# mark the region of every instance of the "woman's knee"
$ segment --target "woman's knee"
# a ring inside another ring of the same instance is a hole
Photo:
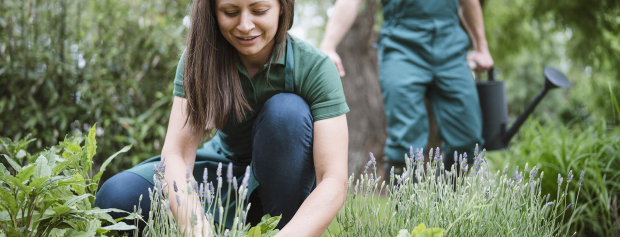
[[[153,188],[152,184],[142,177],[136,174],[129,172],[120,172],[109,179],[99,188],[95,201],[95,206],[103,209],[108,208],[114,208],[123,210],[129,212],[133,212],[135,207],[140,206],[142,210],[142,213],[148,213],[150,210],[150,202],[148,194],[148,188]],[[110,213],[113,218],[117,218],[125,216],[127,215],[123,213],[112,212]],[[140,202],[140,197],[142,194],[142,199]]]
[[[313,120],[309,106],[305,100],[296,94],[288,93],[281,93],[271,97],[264,105],[259,114],[257,121],[261,124],[269,126],[276,126],[280,127],[285,126],[295,126],[306,125],[306,127],[311,128]]]

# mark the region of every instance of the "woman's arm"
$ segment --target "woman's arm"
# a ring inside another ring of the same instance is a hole
[[[187,100],[183,98],[175,96],[173,103],[167,132],[161,155],[166,158],[165,161],[166,168],[164,178],[168,185],[170,192],[169,198],[171,211],[182,229],[186,229],[189,225],[189,220],[192,214],[186,214],[181,210],[196,211],[198,216],[202,216],[203,210],[196,194],[189,198],[185,197],[181,190],[186,190],[187,185],[185,175],[188,164],[191,170],[193,170],[197,149],[199,144],[204,136],[204,132],[197,134],[192,134],[189,124],[185,125],[187,117]],[[178,187],[178,194],[180,198],[181,207],[178,208],[182,215],[177,214],[177,203],[176,196],[173,189],[174,180]],[[192,200],[193,204],[190,208],[184,209],[188,204],[185,200]],[[201,230],[202,226],[199,220],[195,230]],[[194,181],[194,177],[190,174],[190,179]],[[206,223],[205,227],[210,226]]]
[[[313,155],[317,182],[317,186],[314,190],[303,203],[292,219],[277,235],[278,237],[283,236],[320,236],[332,221],[344,203],[346,197],[347,179],[348,132],[346,116],[344,115],[332,118],[318,121],[314,123]]]

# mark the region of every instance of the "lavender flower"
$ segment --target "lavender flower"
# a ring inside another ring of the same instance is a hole
[[[189,183],[190,179],[190,165],[187,165],[186,172],[186,182]]]
[[[436,148],[435,152],[434,161],[436,162],[440,161],[440,148],[438,148],[440,147]]]
[[[565,208],[568,209],[575,204],[573,203],[571,203]]]
[[[582,169],[579,180],[579,185],[582,186],[582,182],[584,179],[585,171],[583,170]]]
[[[232,184],[235,191],[239,190],[238,189],[237,180],[235,176],[233,176],[232,181],[233,184]]]
[[[165,169],[165,157],[163,157],[159,163],[158,165],[154,165],[154,169],[157,179],[164,179]]]
[[[489,198],[490,191],[488,188],[485,192],[485,199],[488,200]]]
[[[233,164],[231,163],[230,162],[227,168],[227,174],[226,172],[227,182],[230,183],[232,182],[233,174]]]
[[[250,166],[247,166],[246,169],[244,176],[243,180],[242,178],[242,183],[241,185],[246,188],[248,187],[248,184],[250,176]]]
[[[562,184],[563,180],[560,174],[558,174],[558,178],[557,183],[558,181],[558,186]]]
[[[229,229],[226,229],[224,233],[224,237],[225,236],[229,233]]]
[[[573,174],[572,170],[570,170],[567,177],[567,183],[570,183],[571,182],[573,178]]]
[[[474,159],[476,159],[478,155],[479,151],[479,147],[477,143],[475,146],[474,153]]]
[[[178,192],[178,188],[176,182],[177,181],[173,181],[173,187],[175,192]]]
[[[415,159],[415,163],[413,164],[418,165],[423,165],[424,163],[423,149],[421,148],[420,147],[417,151],[416,157]]]
[[[223,176],[222,175],[222,165],[221,161],[218,165],[216,172],[216,175],[219,177]]]
[[[534,166],[530,172],[530,176],[529,176],[531,180],[534,180],[536,177],[538,170],[537,166]]]
[[[503,167],[503,171],[502,174],[505,175],[506,175],[507,170],[509,166],[509,164],[506,164],[504,168]]]
[[[456,165],[458,165],[459,159],[458,158],[458,154],[456,150],[454,153],[454,161]]]
[[[181,206],[180,195],[179,197],[178,192],[176,195],[177,207],[180,207]]]
[[[203,175],[203,183],[206,183],[208,179],[208,172],[207,168],[204,168]]]

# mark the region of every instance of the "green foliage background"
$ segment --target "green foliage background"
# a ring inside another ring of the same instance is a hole
[[[97,1],[67,0],[40,0],[8,1],[0,1],[0,136],[18,139],[29,133],[40,140],[29,149],[36,150],[51,146],[64,139],[65,134],[82,133],[96,123],[101,157],[109,156],[129,143],[135,144],[129,155],[116,161],[109,169],[115,173],[159,152],[163,143],[169,114],[168,106],[171,102],[172,82],[184,38],[183,18],[187,13],[188,0],[170,1],[159,0],[149,1],[129,1],[115,0]],[[103,161],[95,157],[95,165]]]

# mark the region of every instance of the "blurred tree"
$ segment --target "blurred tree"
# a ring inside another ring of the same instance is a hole
[[[0,136],[18,139],[30,133],[41,140],[31,149],[36,150],[53,145],[66,134],[83,132],[96,122],[100,147],[97,157],[107,157],[129,143],[134,145],[127,158],[115,160],[116,164],[109,167],[115,173],[159,152],[165,134],[171,98],[173,76],[183,43],[183,33],[185,28],[182,24],[189,0],[169,1],[128,1],[32,0],[14,1],[0,1]],[[96,165],[103,163],[95,158]]]

